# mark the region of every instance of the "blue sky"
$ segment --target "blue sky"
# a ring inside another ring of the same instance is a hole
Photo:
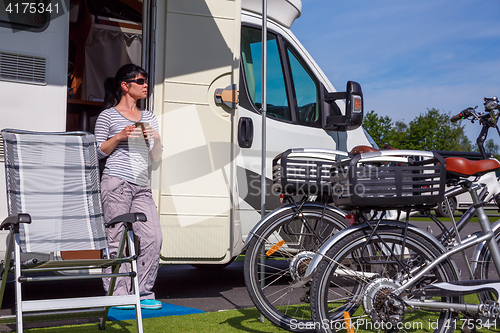
[[[421,0],[417,1],[371,0],[303,0],[302,16],[296,20],[291,29],[339,91],[344,89],[346,81],[353,80],[360,83],[364,94],[365,112],[375,110],[379,115],[391,117],[393,121],[402,120],[407,123],[429,108],[434,108],[455,114],[467,107],[478,105],[481,111],[484,97],[500,96],[500,0]],[[467,122],[466,129],[470,140],[474,142],[480,129],[480,125]],[[491,130],[487,138],[494,138],[496,143],[500,145],[500,138]]]

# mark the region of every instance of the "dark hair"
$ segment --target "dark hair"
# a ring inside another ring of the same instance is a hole
[[[138,75],[141,75],[145,78],[149,77],[147,73],[142,67],[132,64],[126,64],[119,69],[114,77],[110,77],[105,80],[104,85],[105,93],[103,109],[107,109],[116,105],[120,102],[122,94],[121,82],[133,79]]]

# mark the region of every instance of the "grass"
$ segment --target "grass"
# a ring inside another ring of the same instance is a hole
[[[175,333],[190,332],[249,332],[256,333],[288,332],[279,328],[266,320],[264,324],[260,322],[260,315],[258,311],[254,309],[245,309],[233,310],[178,316],[173,316],[143,319],[144,332],[152,333],[177,332]],[[105,331],[99,330],[97,323],[89,324],[54,327],[25,330],[25,332],[33,333],[37,332],[44,333],[60,333],[73,332],[86,333],[97,332],[101,333],[106,332],[110,333],[119,332],[136,332],[136,324],[135,320],[128,320],[124,321],[119,321],[107,322]]]
[[[493,223],[497,221],[499,216],[498,214],[499,214],[498,210],[487,210],[485,211],[489,218],[491,223]],[[430,221],[429,217],[421,216],[423,217],[415,216],[410,216],[410,221]],[[458,212],[454,213],[454,218],[457,223],[462,216],[462,214]],[[439,217],[438,219],[443,222],[451,222],[451,219],[448,217]],[[478,220],[477,216],[473,216],[469,222],[478,222]]]
[[[244,309],[223,311],[189,315],[179,316],[173,316],[143,319],[144,332],[160,333],[167,332],[222,332],[244,332],[259,333],[288,332],[271,324],[267,319],[264,324],[260,322],[260,314],[255,308],[250,309]],[[107,332],[111,333],[118,332],[136,332],[136,325],[135,320],[128,320],[124,321],[119,321],[107,322],[106,331],[100,331],[96,323],[25,330],[25,332],[34,333],[53,333],[80,332],[78,333]],[[437,316],[429,316],[429,312],[419,311],[407,311],[405,323],[414,327],[420,327],[424,329],[407,330],[403,332],[422,333],[428,333],[430,328],[435,323]],[[358,333],[371,333],[375,331],[373,328],[366,326],[356,331]],[[477,297],[469,294],[464,301],[468,302],[477,303]],[[478,329],[477,332],[500,332],[500,326],[495,329]],[[461,327],[464,321],[458,320],[456,333],[461,332]],[[354,315],[353,322],[355,322]]]

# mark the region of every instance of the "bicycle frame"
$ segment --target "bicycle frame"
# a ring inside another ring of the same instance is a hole
[[[299,280],[295,281],[292,285],[294,288],[305,284],[311,281],[320,262],[326,255],[329,249],[334,246],[337,242],[345,238],[361,229],[369,229],[371,230],[369,226],[365,224],[359,224],[340,231],[327,241],[317,252],[311,261],[303,277]],[[408,230],[420,236],[430,242],[438,248],[439,248],[441,253],[445,253],[447,251],[444,247],[433,235],[422,229],[410,224],[408,226]],[[406,223],[400,221],[388,220],[382,220],[379,225],[402,229],[406,228]],[[455,271],[458,272],[458,269],[452,257],[450,261]]]

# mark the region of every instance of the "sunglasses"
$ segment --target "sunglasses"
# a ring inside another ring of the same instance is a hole
[[[142,85],[146,83],[146,79],[142,78],[137,79],[129,80],[125,81],[125,82],[130,83],[130,82],[134,82],[138,84],[138,85]]]

